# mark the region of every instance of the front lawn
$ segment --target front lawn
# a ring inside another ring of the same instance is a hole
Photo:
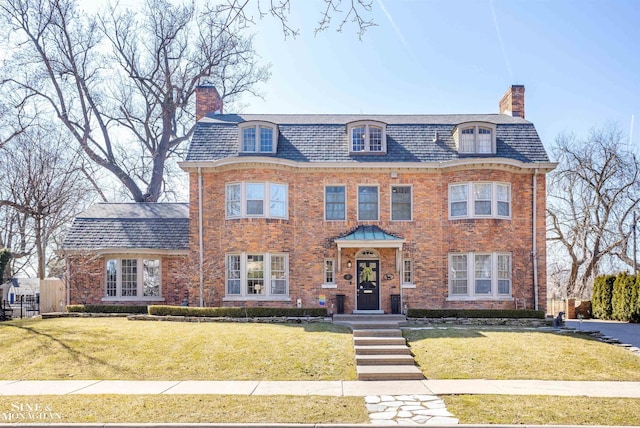
[[[581,335],[560,334],[546,331],[467,327],[440,327],[442,328],[404,330],[415,358],[427,378],[442,379],[530,379],[541,380],[640,381],[640,358],[621,348],[603,343]]]
[[[129,321],[124,318],[59,318],[43,320],[18,320],[0,323],[0,341],[3,345],[3,369],[0,373],[1,380],[46,380],[69,379],[139,380],[354,380],[356,376],[351,332],[348,328],[327,323],[296,324],[216,323]]]

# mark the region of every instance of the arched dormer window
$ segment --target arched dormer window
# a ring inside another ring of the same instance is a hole
[[[459,154],[496,154],[496,125],[491,123],[483,122],[468,122],[457,125],[454,129],[453,135]]]
[[[276,124],[270,122],[258,121],[243,122],[239,124],[240,153],[266,153],[273,154],[277,152],[278,128]]]
[[[349,141],[349,150],[351,154],[386,154],[386,124],[382,122],[372,121],[360,121],[347,124],[347,133]]]

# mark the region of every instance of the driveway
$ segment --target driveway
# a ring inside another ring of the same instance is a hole
[[[581,321],[572,319],[565,322],[567,327],[585,330],[596,330],[605,335],[619,339],[620,341],[640,348],[640,324],[636,324],[624,322],[616,321],[590,320],[583,320]]]

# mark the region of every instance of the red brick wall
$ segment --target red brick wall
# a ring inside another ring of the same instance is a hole
[[[518,298],[518,307],[533,308],[532,219],[532,173],[515,170],[452,169],[444,171],[398,172],[397,178],[391,178],[390,172],[373,172],[367,169],[346,172],[323,170],[314,171],[265,166],[260,169],[232,169],[203,173],[203,213],[205,270],[204,279],[204,306],[229,306],[234,305],[295,307],[297,298],[301,299],[305,307],[318,306],[318,295],[326,295],[329,307],[336,293],[346,295],[346,312],[352,312],[355,304],[355,280],[344,280],[345,273],[355,274],[355,254],[359,249],[343,249],[341,259],[341,271],[336,273],[337,289],[322,289],[324,258],[337,258],[337,248],[333,240],[362,224],[374,224],[389,232],[405,239],[401,258],[413,258],[416,289],[403,289],[402,294],[409,307],[432,308],[514,308]],[[225,302],[225,252],[249,252],[285,252],[289,254],[290,302]],[[448,253],[471,251],[512,253],[513,277],[513,300],[448,301]],[[235,181],[269,181],[289,184],[289,220],[255,219],[225,219],[225,183]],[[448,220],[448,184],[478,180],[511,183],[512,219]],[[382,310],[390,312],[390,294],[400,294],[401,275],[395,269],[395,249],[377,249],[381,258]],[[538,175],[538,279],[540,286],[539,301],[542,309],[545,301],[545,176]],[[390,222],[390,185],[413,185],[413,222]],[[347,221],[324,221],[324,185],[345,184],[347,195]],[[357,222],[357,186],[366,184],[379,185],[380,221]],[[198,185],[197,174],[190,175],[191,225],[191,258],[198,261]],[[197,280],[192,282],[189,294],[191,305],[199,304],[199,285]],[[345,265],[349,259],[353,264],[351,273]],[[384,280],[386,274],[394,275],[392,280]]]
[[[145,305],[151,303],[139,300],[131,301],[102,301],[105,294],[105,260],[104,256],[89,255],[73,256],[68,257],[69,273],[70,304],[110,304]],[[187,260],[186,256],[162,256],[161,291],[165,302],[150,302],[154,304],[180,305],[184,299],[188,297],[188,284],[190,279],[185,275]]]

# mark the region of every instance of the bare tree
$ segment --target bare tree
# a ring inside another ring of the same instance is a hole
[[[39,279],[45,278],[47,264],[51,255],[51,244],[58,239],[64,228],[91,198],[91,190],[83,179],[78,156],[74,156],[68,150],[68,141],[56,135],[55,130],[33,127],[14,139],[11,144],[4,148],[2,167],[0,174],[0,207],[5,208],[6,220],[15,235],[4,237],[14,253],[20,256],[28,256],[35,250],[37,257],[37,270]],[[17,251],[12,248],[13,243],[18,243],[21,248]]]
[[[593,280],[599,273],[603,262],[616,258],[631,265],[631,259],[628,254],[632,215],[640,202],[640,163],[633,153],[626,149],[622,133],[615,125],[592,130],[586,140],[578,140],[574,135],[562,135],[556,140],[555,154],[560,166],[549,175],[547,221],[548,240],[553,245],[558,245],[569,261],[567,280],[567,297],[588,297]]]
[[[1,0],[0,11],[4,19],[7,57],[2,71],[3,91],[24,94],[20,102],[30,98],[38,105],[40,114],[48,112],[64,126],[92,162],[107,170],[124,185],[134,201],[156,201],[160,198],[165,177],[165,163],[192,133],[195,124],[193,109],[195,87],[203,80],[215,84],[224,99],[230,99],[244,92],[254,92],[255,85],[267,79],[268,71],[257,64],[251,40],[235,29],[237,14],[232,10],[224,10],[206,5],[198,10],[194,4],[176,5],[166,0],[147,0],[139,11],[122,10],[113,7],[97,15],[87,15],[78,10],[76,0]]]

